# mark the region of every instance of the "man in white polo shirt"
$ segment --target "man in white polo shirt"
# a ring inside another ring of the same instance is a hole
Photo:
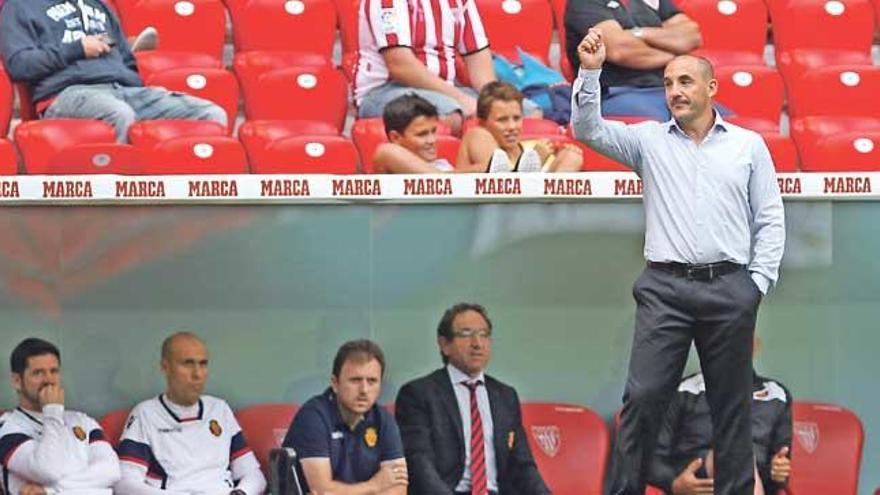
[[[16,346],[11,355],[12,384],[19,397],[19,406],[3,416],[0,432],[0,461],[2,465],[2,482],[9,494],[44,495],[54,493],[87,493],[91,495],[112,494],[111,487],[120,477],[117,457],[97,422],[86,414],[64,409],[64,393],[60,381],[60,353],[56,346],[42,339],[28,338]]]
[[[208,375],[208,354],[204,344],[196,335],[181,331],[163,341],[161,366],[167,380],[167,389],[163,394],[138,404],[130,415],[118,450],[121,463],[122,479],[116,487],[117,493],[138,495],[179,493],[198,494],[258,495],[263,493],[267,484],[254,455],[247,445],[240,427],[228,404],[221,399],[202,394]]]

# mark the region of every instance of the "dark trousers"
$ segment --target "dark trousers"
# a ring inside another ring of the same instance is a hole
[[[706,385],[713,426],[715,459],[714,495],[752,495],[754,464],[751,429],[752,349],[756,317],[761,295],[745,267],[708,280],[692,278],[648,266],[634,284],[633,292],[637,305],[635,330],[615,451],[611,494],[617,495],[644,495],[646,474],[653,455],[658,433],[670,399],[681,379],[691,342],[695,343]]]

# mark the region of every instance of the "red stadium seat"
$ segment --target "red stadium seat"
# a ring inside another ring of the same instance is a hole
[[[304,135],[317,136],[323,135],[336,136],[340,133],[333,125],[324,122],[306,121],[285,121],[263,120],[261,121],[245,121],[238,130],[238,135],[246,150],[265,148],[271,142],[285,138]],[[255,159],[249,154],[249,159],[252,163]]]
[[[153,148],[144,153],[143,173],[150,175],[183,174],[241,174],[248,173],[248,166],[246,154],[240,142],[234,138],[223,136],[191,136],[175,138],[157,143]]]
[[[790,138],[775,132],[768,132],[766,133],[761,133],[767,145],[775,166],[776,172],[798,172],[798,154],[794,142]]]
[[[257,78],[258,83],[250,88],[246,83],[243,88],[247,120],[311,120],[330,123],[342,130],[348,106],[348,92],[347,81],[339,70],[323,67],[325,68],[292,68],[276,70],[265,73]]]
[[[13,175],[17,174],[17,157],[14,145],[8,139],[0,138],[0,175]]]
[[[248,444],[253,451],[264,471],[268,472],[269,462],[269,453],[271,449],[280,447],[299,406],[295,404],[256,404],[236,411],[235,415],[241,427]]]
[[[98,120],[60,119],[23,122],[14,131],[15,140],[22,156],[26,173],[31,174],[124,174],[137,173],[140,159],[132,146],[116,143],[114,129],[108,124]]]
[[[236,51],[299,51],[315,53],[330,59],[336,34],[337,19],[336,8],[333,0],[250,0],[231,10],[234,46]]]
[[[354,174],[358,172],[358,153],[353,143],[343,136],[299,136],[284,138],[270,142],[263,148],[252,148],[247,150],[251,159],[251,169],[254,174]]]
[[[222,61],[206,53],[164,51],[158,50],[137,52],[135,55],[139,72],[142,78],[146,79],[155,74],[174,69],[210,68],[215,69],[222,69]]]
[[[283,51],[250,51],[236,54],[233,60],[233,67],[239,78],[256,78],[265,73],[274,70],[292,67],[311,67],[315,68],[332,67],[332,60],[322,55],[309,52]]]
[[[363,172],[369,174],[374,173],[375,169],[372,159],[376,149],[380,144],[387,142],[387,138],[383,122],[381,118],[357,119],[351,129],[352,139],[358,150],[363,166]]]
[[[272,71],[291,67],[320,69],[325,68],[332,68],[332,61],[323,55],[305,52],[278,52],[255,51],[236,54],[233,60],[233,67],[241,86],[241,90],[246,100],[248,94],[260,93],[259,79],[262,75]]]
[[[12,85],[8,75],[0,64],[0,137],[5,137],[9,130],[9,125],[12,113],[13,105],[13,94]]]
[[[791,125],[791,134],[800,152],[803,171],[832,170],[846,170],[847,164],[856,168],[852,170],[876,170],[876,164],[872,167],[869,159],[876,156],[865,139],[873,141],[880,130],[880,116],[847,117],[833,116],[815,116],[793,119]],[[837,150],[841,153],[840,159],[835,159],[827,154]],[[825,141],[829,137],[835,137],[829,141]]]
[[[727,65],[764,65],[764,47],[766,42],[768,23],[768,15],[767,8],[763,0],[689,0],[681,5],[686,14],[699,24],[703,42],[702,48],[695,53],[708,57],[718,68]]]
[[[125,426],[130,410],[128,409],[120,409],[109,412],[99,419],[99,423],[104,433],[106,439],[115,447],[118,445],[120,438]]]
[[[788,491],[795,495],[856,495],[864,437],[864,433],[861,422],[855,414],[843,408],[828,404],[800,401],[794,401],[793,408],[792,475],[789,481]]]
[[[494,54],[502,55],[510,61],[519,62],[519,57],[516,50],[517,47],[541,60],[545,65],[549,65],[549,51],[552,37],[553,23],[553,12],[547,0],[477,0],[477,5]]]
[[[880,92],[880,67],[842,66],[832,66],[808,71],[795,81],[789,81],[789,112],[793,118],[812,116],[855,116],[880,117],[880,98],[875,98]]]
[[[214,136],[223,136],[227,133],[225,127],[218,123],[213,121],[185,120],[145,120],[134,123],[129,129],[128,134],[129,142],[141,151],[146,151],[151,149],[161,142],[181,137]]]
[[[140,0],[132,6],[123,7],[122,17],[125,30],[130,37],[136,35],[149,25],[155,27],[158,32],[158,52],[188,52],[206,54],[217,60],[222,60],[225,31],[225,8],[221,0]]]
[[[224,69],[198,68],[200,69],[176,69],[153,74],[144,82],[150,86],[162,86],[169,90],[182,92],[211,101],[223,108],[227,115],[229,132],[232,132],[238,111],[239,95],[238,81],[233,73]]]
[[[522,404],[523,426],[538,467],[553,493],[559,495],[602,495],[604,478],[610,446],[609,432],[603,419],[594,412],[585,407],[563,404],[526,402]]]
[[[873,65],[870,54],[874,31],[874,20],[870,0],[791,0],[771,3],[771,13],[777,64],[787,83],[794,81],[804,70],[831,65]]]
[[[783,82],[778,72],[766,66],[723,66],[716,69],[716,77],[719,81],[717,97],[717,101],[733,111],[737,116],[763,120],[768,122],[768,128],[778,130],[779,123],[785,95]]]
[[[804,139],[798,141],[803,170],[808,172],[819,171],[880,171],[880,129],[871,131],[852,131],[820,137],[814,140]]]

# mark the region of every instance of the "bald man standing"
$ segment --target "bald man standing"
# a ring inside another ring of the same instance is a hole
[[[634,336],[615,453],[612,495],[643,495],[647,472],[664,414],[684,368],[692,341],[700,358],[712,421],[715,458],[714,495],[753,495],[754,462],[750,416],[752,385],[752,343],[759,302],[777,279],[785,238],[783,206],[771,157],[760,135],[724,121],[712,104],[718,85],[710,61],[692,56],[679,56],[668,62],[663,75],[666,101],[673,118],[666,122],[646,122],[629,126],[604,120],[600,114],[600,75],[606,52],[601,30],[591,29],[577,48],[581,68],[573,86],[572,125],[576,137],[597,151],[630,166],[642,179],[646,221],[645,254],[647,266],[632,288],[637,305]]]
[[[122,479],[116,486],[116,492],[125,495],[207,494],[254,495],[262,494],[267,484],[255,456],[248,447],[240,427],[230,407],[224,400],[202,394],[208,375],[208,352],[203,342],[193,333],[181,332],[170,336],[162,343],[161,368],[166,377],[167,387],[163,394],[138,404],[130,414],[118,450],[121,463]]]

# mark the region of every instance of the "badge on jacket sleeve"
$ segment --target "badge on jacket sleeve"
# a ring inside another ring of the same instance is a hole
[[[508,434],[507,445],[508,443],[508,448],[512,450],[514,446],[515,440],[515,432],[511,430]]]
[[[86,435],[85,431],[81,427],[77,425],[72,428],[72,430],[75,436],[79,441],[83,441],[86,439]]]
[[[364,440],[367,446],[371,448],[375,447],[377,443],[378,439],[378,433],[374,427],[368,427],[364,433]]]
[[[222,432],[222,428],[217,420],[212,419],[209,423],[209,429],[212,434],[216,437],[220,436]]]

